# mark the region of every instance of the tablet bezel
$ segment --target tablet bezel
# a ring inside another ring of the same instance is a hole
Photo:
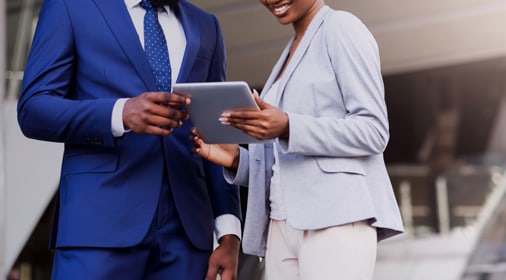
[[[202,138],[206,143],[213,144],[243,144],[269,142],[256,139],[248,135],[239,129],[232,126],[222,124],[218,119],[223,111],[234,109],[259,109],[254,99],[250,88],[246,82],[242,81],[228,81],[224,82],[183,83],[177,83],[173,85],[173,92],[184,94],[192,97],[192,102],[187,106],[190,114],[190,119],[198,130]]]

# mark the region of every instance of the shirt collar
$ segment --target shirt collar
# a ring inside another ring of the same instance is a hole
[[[128,9],[131,9],[137,6],[140,6],[141,1],[139,0],[124,0],[126,5]],[[167,12],[169,11],[169,7],[164,6],[164,10]]]
[[[139,5],[141,1],[137,0],[124,0],[125,3],[127,7],[128,8],[130,9],[136,6],[137,5]]]

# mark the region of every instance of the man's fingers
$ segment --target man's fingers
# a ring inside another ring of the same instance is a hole
[[[155,115],[150,115],[146,120],[146,124],[160,127],[169,128],[176,128],[181,127],[182,123],[181,119],[174,117],[159,116]]]
[[[126,101],[123,111],[123,123],[125,127],[137,133],[165,136],[170,134],[174,128],[177,128],[181,126],[184,120],[188,119],[188,113],[181,109],[181,106],[173,107],[165,105],[164,102],[168,100],[174,100],[179,102],[186,97],[179,95],[180,96],[168,97],[173,94],[160,92],[147,92],[135,97],[131,98]]]
[[[221,274],[221,280],[237,280],[236,275],[232,269],[225,269]]]
[[[173,93],[164,93],[162,96],[164,100],[162,102],[169,105],[175,106],[175,104],[181,105],[185,105],[190,104],[191,100],[189,97],[181,94]]]
[[[179,122],[188,119],[188,113],[181,110],[177,108],[169,107],[162,105],[158,105],[160,106],[153,107],[150,113],[154,116],[157,116],[161,118],[174,120]],[[158,123],[158,124],[163,125],[163,124]]]
[[[165,136],[169,135],[173,130],[173,128],[166,128],[155,126],[146,126],[144,131],[140,132],[143,133],[152,135]]]
[[[205,279],[208,280],[216,280],[216,278],[218,274],[219,270],[219,266],[214,265],[210,264],[209,263],[208,271]]]
[[[167,105],[178,107],[190,104],[192,99],[188,96],[182,95],[182,94],[166,92],[145,92],[144,94],[143,92],[143,97],[154,103],[162,104]]]
[[[181,126],[181,121],[177,120],[174,120],[157,116],[151,116],[143,120],[134,121],[130,124],[129,128],[138,133],[155,135],[162,136],[166,136],[170,134],[174,129]]]

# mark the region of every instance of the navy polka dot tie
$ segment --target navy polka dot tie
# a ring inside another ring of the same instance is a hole
[[[171,72],[170,61],[168,53],[167,44],[164,34],[158,19],[158,11],[152,5],[149,0],[142,0],[141,5],[146,11],[144,19],[144,46],[147,57],[153,72],[158,90],[170,92],[171,90]]]

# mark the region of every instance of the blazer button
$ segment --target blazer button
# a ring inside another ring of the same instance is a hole
[[[87,143],[95,145],[99,145],[103,144],[103,139],[96,137],[91,137],[87,138]]]

